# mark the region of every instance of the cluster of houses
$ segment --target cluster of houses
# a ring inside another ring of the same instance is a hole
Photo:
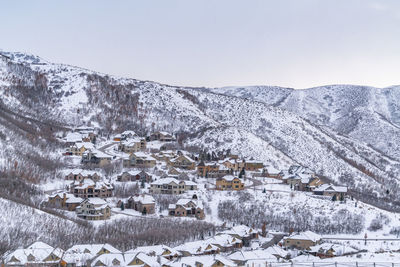
[[[294,190],[304,191],[308,191],[313,192],[314,195],[318,195],[327,196],[332,198],[332,200],[338,200],[343,201],[347,193],[347,186],[338,186],[330,184],[326,184],[318,177],[311,171],[307,168],[302,166],[296,165],[292,165],[288,170],[282,171],[276,176],[273,178],[281,179],[284,183],[289,185]]]
[[[2,266],[63,266],[67,267],[100,266],[116,266],[175,267],[182,266],[194,267],[223,266],[267,266],[271,263],[284,262],[295,262],[296,258],[292,259],[290,251],[296,251],[299,259],[305,255],[311,255],[319,258],[323,258],[348,255],[358,253],[355,249],[347,246],[330,243],[323,243],[321,236],[309,231],[300,233],[294,233],[284,238],[276,244],[268,242],[268,234],[244,225],[238,225],[206,239],[188,242],[172,248],[165,245],[142,246],[123,252],[108,244],[87,244],[75,245],[65,251],[60,248],[55,248],[42,242],[36,242],[25,248],[20,248],[7,252],[2,259]],[[254,243],[261,245],[253,248]]]

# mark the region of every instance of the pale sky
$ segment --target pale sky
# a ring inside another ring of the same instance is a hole
[[[109,74],[176,85],[216,87],[234,85],[275,85],[297,88],[306,88],[320,85],[344,83],[384,87],[400,83],[400,0],[263,0],[257,1],[209,0],[111,1],[93,0],[79,1],[47,0],[6,1],[0,0],[0,49],[7,51],[18,51],[36,54],[49,61],[70,64]]]

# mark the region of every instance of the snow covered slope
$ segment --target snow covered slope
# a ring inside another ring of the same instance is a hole
[[[320,89],[298,90],[276,87],[261,87],[213,89],[174,87],[153,82],[114,77],[71,66],[50,63],[34,56],[17,53],[3,53],[0,74],[0,94],[6,108],[30,118],[39,118],[60,127],[65,127],[90,122],[101,127],[106,133],[129,129],[145,134],[157,129],[174,132],[185,138],[187,143],[214,150],[231,148],[234,153],[263,160],[278,168],[284,168],[293,163],[301,164],[309,167],[329,180],[346,184],[359,196],[395,209],[400,199],[399,190],[400,164],[397,150],[398,129],[396,124],[399,118],[396,88],[384,89],[386,93],[379,96],[372,93],[380,89],[367,88],[369,95],[361,93],[359,87],[339,86],[330,88],[328,93]],[[379,136],[374,133],[377,129],[373,122],[382,127]],[[355,123],[347,123],[352,117]]]

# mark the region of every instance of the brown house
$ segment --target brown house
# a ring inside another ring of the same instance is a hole
[[[73,182],[70,186],[70,191],[75,197],[86,198],[90,198],[95,197],[104,198],[111,197],[113,188],[111,185],[105,182],[94,182],[93,180],[89,179],[85,179],[82,181],[77,181]]]
[[[205,217],[203,204],[200,200],[191,198],[193,199],[179,199],[176,204],[170,204],[168,208],[170,217],[171,216],[180,217],[194,217],[198,219],[204,219]]]
[[[315,246],[315,245],[320,243],[321,239],[321,236],[315,233],[310,231],[294,234],[288,237],[283,239],[283,245],[288,248],[295,248],[301,250],[309,250],[311,246]]]
[[[70,210],[68,211],[73,211],[75,210],[77,206],[79,206],[83,199],[79,197],[76,197],[72,194],[64,192],[60,192],[62,193],[56,193],[48,197],[48,203],[52,206],[58,208],[62,208]]]
[[[152,181],[152,176],[146,172],[142,170],[143,171],[126,171],[117,177],[117,180],[122,182],[133,181],[141,181],[148,182],[148,183]]]
[[[127,201],[127,202],[124,208],[133,209],[140,212],[144,214],[154,214],[155,212],[155,202],[154,198],[150,195],[144,194],[137,194],[135,195],[130,197]]]
[[[218,178],[216,181],[216,189],[219,190],[243,190],[244,188],[244,184],[240,178],[235,177],[231,175],[228,175],[221,178]]]
[[[168,165],[173,166],[171,167],[178,168],[188,170],[193,170],[196,168],[195,161],[188,157],[184,155],[181,155],[176,158],[169,160]]]
[[[157,132],[155,132],[150,135],[150,140],[154,141],[155,140],[161,141],[164,142],[169,142],[174,141],[174,137],[170,133],[161,131]]]
[[[99,174],[98,173],[94,171],[78,169],[75,169],[68,172],[65,177],[65,180],[81,181],[88,178],[94,180],[92,181],[97,181],[101,178]]]
[[[123,160],[123,166],[127,168],[129,167],[142,168],[153,168],[156,164],[156,159],[149,155],[143,152],[138,152],[134,153],[131,153],[129,157],[129,158]]]

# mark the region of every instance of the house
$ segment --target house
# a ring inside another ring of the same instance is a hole
[[[335,244],[331,243],[323,243],[318,245],[310,247],[309,253],[312,255],[322,258],[327,258],[332,257],[343,256],[357,253],[358,251],[351,247],[344,245]]]
[[[152,176],[148,173],[142,170],[143,171],[126,171],[121,174],[122,175],[117,176],[117,180],[121,182],[133,181],[150,182],[152,181]]]
[[[219,168],[219,165],[215,163],[204,163],[204,161],[201,161],[197,166],[197,175],[201,177],[208,177],[208,173],[211,172],[218,172]]]
[[[79,205],[76,209],[77,216],[87,220],[106,220],[110,218],[111,216],[111,209],[107,202],[100,198],[95,197],[91,198],[88,198],[83,201],[80,206]]]
[[[218,178],[216,181],[216,189],[219,190],[243,190],[244,188],[244,184],[240,178],[235,177],[231,175],[228,175],[221,178]]]
[[[191,256],[179,258],[165,264],[164,265],[164,266],[171,267],[183,267],[181,266],[190,267],[224,267],[222,266],[230,267],[239,266],[229,259],[223,256],[219,255],[202,255],[200,256]]]
[[[157,132],[155,132],[150,135],[150,140],[152,141],[156,140],[164,142],[169,142],[174,141],[174,139],[173,135],[167,132],[159,131]]]
[[[259,233],[254,229],[250,227],[243,225],[237,225],[228,230],[226,230],[218,234],[227,234],[242,240],[244,246],[248,246],[249,245],[251,240],[256,239],[259,237]]]
[[[88,170],[76,169],[72,169],[74,170],[67,171],[65,176],[65,180],[68,180],[81,181],[88,178],[94,180],[92,181],[96,181],[100,180],[101,177],[97,172]]]
[[[103,198],[111,197],[113,188],[109,183],[103,182],[95,182],[88,178],[81,181],[75,181],[71,183],[70,188],[70,193],[72,193],[75,197],[86,198],[98,197]]]
[[[144,253],[138,252],[140,253],[134,254],[127,254],[129,253],[124,254],[125,258],[125,265],[122,266],[128,266],[135,265],[133,266],[153,267],[161,267],[161,264],[156,260],[159,258],[149,256]],[[160,256],[159,260],[162,262],[163,262]]]
[[[321,239],[321,236],[315,233],[310,231],[306,231],[306,232],[299,233],[295,233],[283,239],[283,243],[284,247],[289,248],[293,248],[301,250],[309,250],[310,248],[311,247],[316,245],[320,243]]]
[[[65,252],[68,253],[78,253],[76,254],[85,253],[89,253],[93,255],[99,255],[113,253],[113,254],[117,253],[121,253],[121,251],[119,250],[107,243],[103,243],[105,244],[83,244],[75,245],[70,248]]]
[[[266,264],[268,263],[277,262],[277,258],[265,250],[257,249],[255,250],[247,251],[243,251],[241,250],[233,253],[228,256],[228,258],[240,266],[246,266],[246,265],[249,261],[253,261],[255,260],[263,262],[263,266],[267,266]],[[258,266],[260,265],[256,265],[254,266]]]
[[[72,146],[73,145],[78,142],[82,142],[82,135],[80,133],[74,132],[69,132],[64,139],[65,146],[68,147]]]
[[[178,180],[175,178],[168,177],[170,178],[166,178],[160,179],[151,183],[149,192],[155,194],[181,194],[189,190],[197,190],[197,184],[193,182],[189,181]]]
[[[168,170],[168,175],[171,176],[178,176],[182,173],[180,172],[174,168],[172,167],[171,166]]]
[[[131,250],[126,251],[127,254],[132,254],[143,253],[147,255],[152,257],[159,256],[163,257],[163,258],[171,260],[180,256],[181,256],[181,253],[180,253],[176,250],[165,245],[155,245],[153,246],[141,246]]]
[[[199,255],[212,255],[219,254],[220,252],[220,248],[214,245],[213,245],[205,240],[201,240],[199,241],[187,242],[181,245],[174,248],[175,250],[179,251],[182,255],[184,257]]]
[[[4,266],[35,266],[39,267],[46,266],[59,266],[62,262],[62,258],[64,251],[59,248],[55,248],[45,243],[39,241],[32,244],[26,248],[20,248],[10,252],[6,253],[3,259],[4,263]]]
[[[143,194],[137,194],[135,195],[130,197],[127,201],[125,208],[132,209],[133,209],[140,212],[144,214],[154,214],[155,212],[155,200],[151,195]]]
[[[69,211],[73,211],[75,210],[77,206],[79,206],[83,199],[79,197],[76,197],[72,194],[65,192],[59,192],[49,196],[48,201],[49,204],[54,207],[61,208],[65,208],[69,210]]]
[[[323,184],[319,186],[315,188],[314,187],[313,193],[316,195],[320,195],[332,197],[333,200],[344,200],[345,197],[347,193],[347,187],[345,186],[337,186],[330,184]]]
[[[252,159],[244,161],[244,167],[246,171],[255,171],[261,169],[263,169],[264,165],[262,164],[264,163]]]
[[[161,151],[157,153],[153,153],[153,157],[160,161],[168,162],[172,159],[176,158],[177,156],[177,155],[176,151],[170,150],[164,150],[166,151]]]
[[[196,168],[195,161],[190,158],[189,157],[184,155],[181,155],[177,157],[168,161],[168,165],[173,167],[187,170],[193,170]]]
[[[146,140],[143,138],[136,137],[128,139],[125,140],[121,140],[118,146],[118,150],[126,153],[130,153],[142,151],[146,149]]]
[[[264,168],[262,172],[264,177],[279,179],[282,179],[282,175],[280,171],[271,166],[268,166]]]
[[[129,167],[142,168],[153,168],[156,164],[156,159],[149,155],[149,154],[142,152],[136,152],[130,154],[129,158],[124,159],[123,162],[123,166],[127,168]]]
[[[241,239],[231,235],[227,234],[218,234],[213,237],[206,240],[207,242],[220,248],[220,252],[224,252],[224,253],[233,251],[241,249],[243,246],[243,242]]]
[[[87,142],[76,142],[76,143],[70,146],[69,148],[69,152],[73,155],[78,156],[82,156],[85,151],[89,151],[94,149],[95,148],[93,143]]]
[[[123,253],[109,253],[105,254],[102,254],[98,255],[92,259],[91,259],[89,264],[87,265],[90,266],[126,266],[125,263],[125,258]]]
[[[93,150],[91,151],[86,151],[82,154],[82,158],[81,163],[86,164],[94,165],[97,166],[102,167],[108,164],[110,164],[113,157],[98,150]]]
[[[80,133],[82,136],[82,141],[87,142],[94,142],[96,138],[95,128],[88,126],[79,126],[74,129],[74,132]]]
[[[191,256],[179,258],[165,264],[162,266],[173,267],[183,267],[181,266],[190,267],[230,267],[239,266],[229,259],[223,256],[219,255],[202,255],[200,256]]]
[[[201,220],[205,218],[204,209],[202,201],[197,199],[188,199],[184,198],[186,199],[180,199],[175,203],[177,204],[171,204],[169,205],[168,210],[170,216],[181,217],[194,217]]]
[[[273,255],[278,259],[288,259],[290,257],[290,253],[286,250],[282,249],[280,246],[277,245],[271,246],[264,250],[267,252]]]

